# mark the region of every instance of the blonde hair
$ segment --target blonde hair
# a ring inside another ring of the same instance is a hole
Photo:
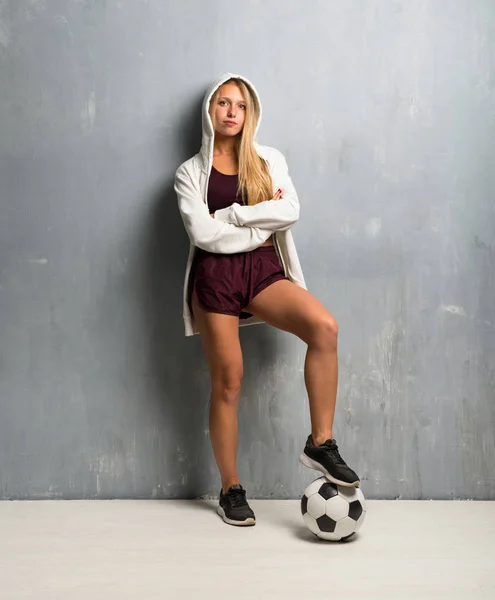
[[[232,78],[221,85],[232,83],[238,87],[246,100],[246,112],[244,125],[242,131],[236,136],[235,146],[239,167],[238,192],[250,206],[261,202],[273,198],[273,184],[266,161],[259,156],[254,146],[254,137],[260,114],[260,106],[257,98],[248,85],[243,80]],[[214,112],[220,92],[220,86],[215,92],[210,102],[210,116],[213,122]]]

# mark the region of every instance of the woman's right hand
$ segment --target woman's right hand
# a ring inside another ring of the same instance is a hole
[[[273,200],[278,200],[283,198],[283,193],[281,189],[278,189],[274,196]]]

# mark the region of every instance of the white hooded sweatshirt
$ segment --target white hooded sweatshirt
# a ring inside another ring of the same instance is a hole
[[[200,152],[182,164],[176,171],[175,184],[179,208],[191,244],[186,269],[183,294],[183,313],[186,337],[198,333],[188,303],[188,286],[191,267],[196,247],[212,253],[227,254],[252,251],[259,247],[273,235],[275,247],[286,275],[290,281],[306,289],[305,282],[290,228],[299,219],[299,201],[288,171],[284,156],[277,150],[254,142],[257,154],[267,161],[273,184],[273,192],[280,188],[284,194],[281,200],[267,200],[252,206],[243,206],[235,202],[230,207],[216,211],[212,219],[207,202],[208,184],[213,162],[214,130],[209,113],[210,101],[217,88],[231,78],[239,78],[248,85],[259,101],[259,97],[252,83],[240,75],[226,73],[211,86],[205,95],[202,111],[202,144]],[[264,322],[254,316],[240,321],[240,326]],[[260,108],[260,118],[256,127],[257,133],[261,119],[261,101]]]

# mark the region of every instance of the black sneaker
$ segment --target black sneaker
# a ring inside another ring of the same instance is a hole
[[[360,482],[358,475],[348,466],[339,454],[338,447],[334,439],[329,439],[320,446],[314,446],[311,435],[309,435],[303,452],[299,458],[300,462],[306,467],[321,471],[330,481],[341,486],[352,487],[358,487]]]
[[[242,526],[256,525],[255,515],[246,500],[246,492],[239,483],[230,487],[224,495],[222,490],[220,490],[219,504],[216,512],[222,517],[225,522],[231,525]]]

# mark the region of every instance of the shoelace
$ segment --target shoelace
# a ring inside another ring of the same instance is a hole
[[[340,455],[337,444],[334,442],[327,441],[321,446],[323,447],[327,450],[334,460],[335,463],[338,464],[347,466],[345,462]]]
[[[235,488],[230,490],[228,494],[226,495],[228,499],[229,503],[233,508],[245,505],[246,501],[246,491],[243,489]]]

